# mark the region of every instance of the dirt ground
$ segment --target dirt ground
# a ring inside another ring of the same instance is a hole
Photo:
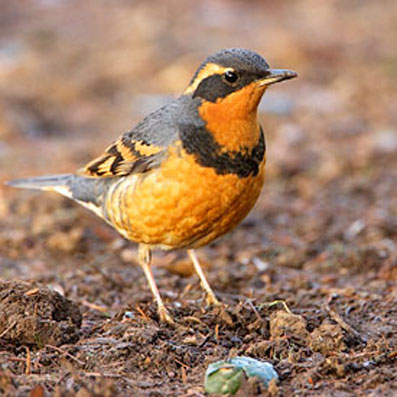
[[[203,379],[208,363],[239,355],[272,362],[281,379],[269,389],[250,381],[239,395],[304,396],[392,396],[397,394],[396,364],[397,350],[397,117],[396,76],[397,3],[393,0],[329,1],[304,0],[284,1],[122,1],[0,1],[0,396],[204,396]],[[220,308],[206,308],[203,293],[183,252],[156,253],[153,271],[169,310],[180,325],[175,329],[159,324],[150,292],[138,263],[136,248],[83,208],[55,194],[13,190],[2,183],[10,178],[74,171],[98,154],[116,137],[133,126],[141,117],[183,90],[197,66],[206,56],[222,47],[244,46],[264,54],[272,67],[296,69],[300,78],[272,87],[262,100],[260,118],[266,132],[268,168],[265,188],[255,209],[239,227],[224,238],[199,251],[210,282],[224,306]]]

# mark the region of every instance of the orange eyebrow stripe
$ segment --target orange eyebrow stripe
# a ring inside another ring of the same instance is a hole
[[[231,69],[229,68],[223,67],[219,65],[212,63],[208,63],[200,70],[196,77],[193,81],[186,89],[183,94],[190,94],[194,92],[202,80],[212,75],[218,74],[222,74],[226,71]]]

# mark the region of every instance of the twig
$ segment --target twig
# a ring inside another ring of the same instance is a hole
[[[30,351],[29,347],[26,347],[26,366],[25,373],[26,375],[30,375],[31,373],[31,358]]]
[[[219,324],[216,324],[215,327],[215,340],[218,341],[219,339]]]
[[[186,370],[184,366],[181,366],[181,374],[182,382],[183,384],[187,384],[187,379]]]
[[[325,306],[325,310],[331,318],[332,319],[343,329],[348,333],[352,335],[362,343],[365,343],[366,341],[359,333],[359,332],[354,329],[348,324],[346,323],[340,315],[329,306],[328,302]]]
[[[74,356],[66,351],[58,347],[50,345],[47,344],[46,347],[48,347],[56,351],[57,351],[62,354],[65,355],[78,363],[79,365],[84,366],[85,364],[85,363]]]
[[[117,374],[104,373],[94,372],[86,372],[85,371],[84,376],[100,377],[113,378],[118,378],[123,377],[123,375]]]
[[[17,323],[16,319],[13,323],[0,334],[0,338],[4,337],[8,332],[9,331],[17,324]]]
[[[268,303],[266,302],[263,303],[258,306],[259,309],[263,308],[265,306],[271,307],[277,305],[277,304],[281,304],[284,308],[287,313],[292,314],[291,310],[289,308],[284,300],[275,300],[273,301]]]
[[[150,319],[146,314],[137,303],[135,307],[138,312],[139,312],[141,316],[145,321],[149,321]]]
[[[88,302],[88,301],[83,300],[81,303],[85,306],[93,310],[96,310],[108,315],[109,315],[109,311],[108,308]]]
[[[25,358],[15,357],[7,357],[8,362],[9,361],[22,362],[26,362],[26,359]]]
[[[394,351],[390,353],[389,352],[388,357],[389,359],[393,359],[397,357],[397,351]]]
[[[263,322],[263,320],[260,315],[259,313],[250,299],[248,299],[244,302],[246,303],[250,306],[258,320],[262,322]]]
[[[190,368],[188,365],[179,360],[175,358],[174,357],[174,361],[181,365],[181,366],[186,368]]]

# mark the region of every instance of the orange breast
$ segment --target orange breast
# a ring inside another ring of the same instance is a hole
[[[195,161],[193,156],[187,154],[181,149],[173,148],[169,157],[160,168],[142,176],[130,176],[120,180],[109,192],[106,204],[106,209],[110,221],[120,233],[132,241],[144,243],[166,249],[176,249],[188,247],[196,247],[206,244],[235,227],[240,222],[245,218],[254,205],[260,193],[264,179],[264,159],[256,176],[241,178],[233,174],[219,175],[211,168],[199,166]]]

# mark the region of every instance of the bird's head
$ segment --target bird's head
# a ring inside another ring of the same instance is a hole
[[[263,94],[268,86],[272,84],[296,77],[297,73],[290,70],[271,69],[265,59],[255,52],[246,49],[238,48],[233,48],[229,49],[224,49],[208,57],[197,70],[184,94],[190,95],[194,98],[200,98],[204,101],[220,104],[223,103],[225,106],[238,113],[247,113],[255,111]]]

